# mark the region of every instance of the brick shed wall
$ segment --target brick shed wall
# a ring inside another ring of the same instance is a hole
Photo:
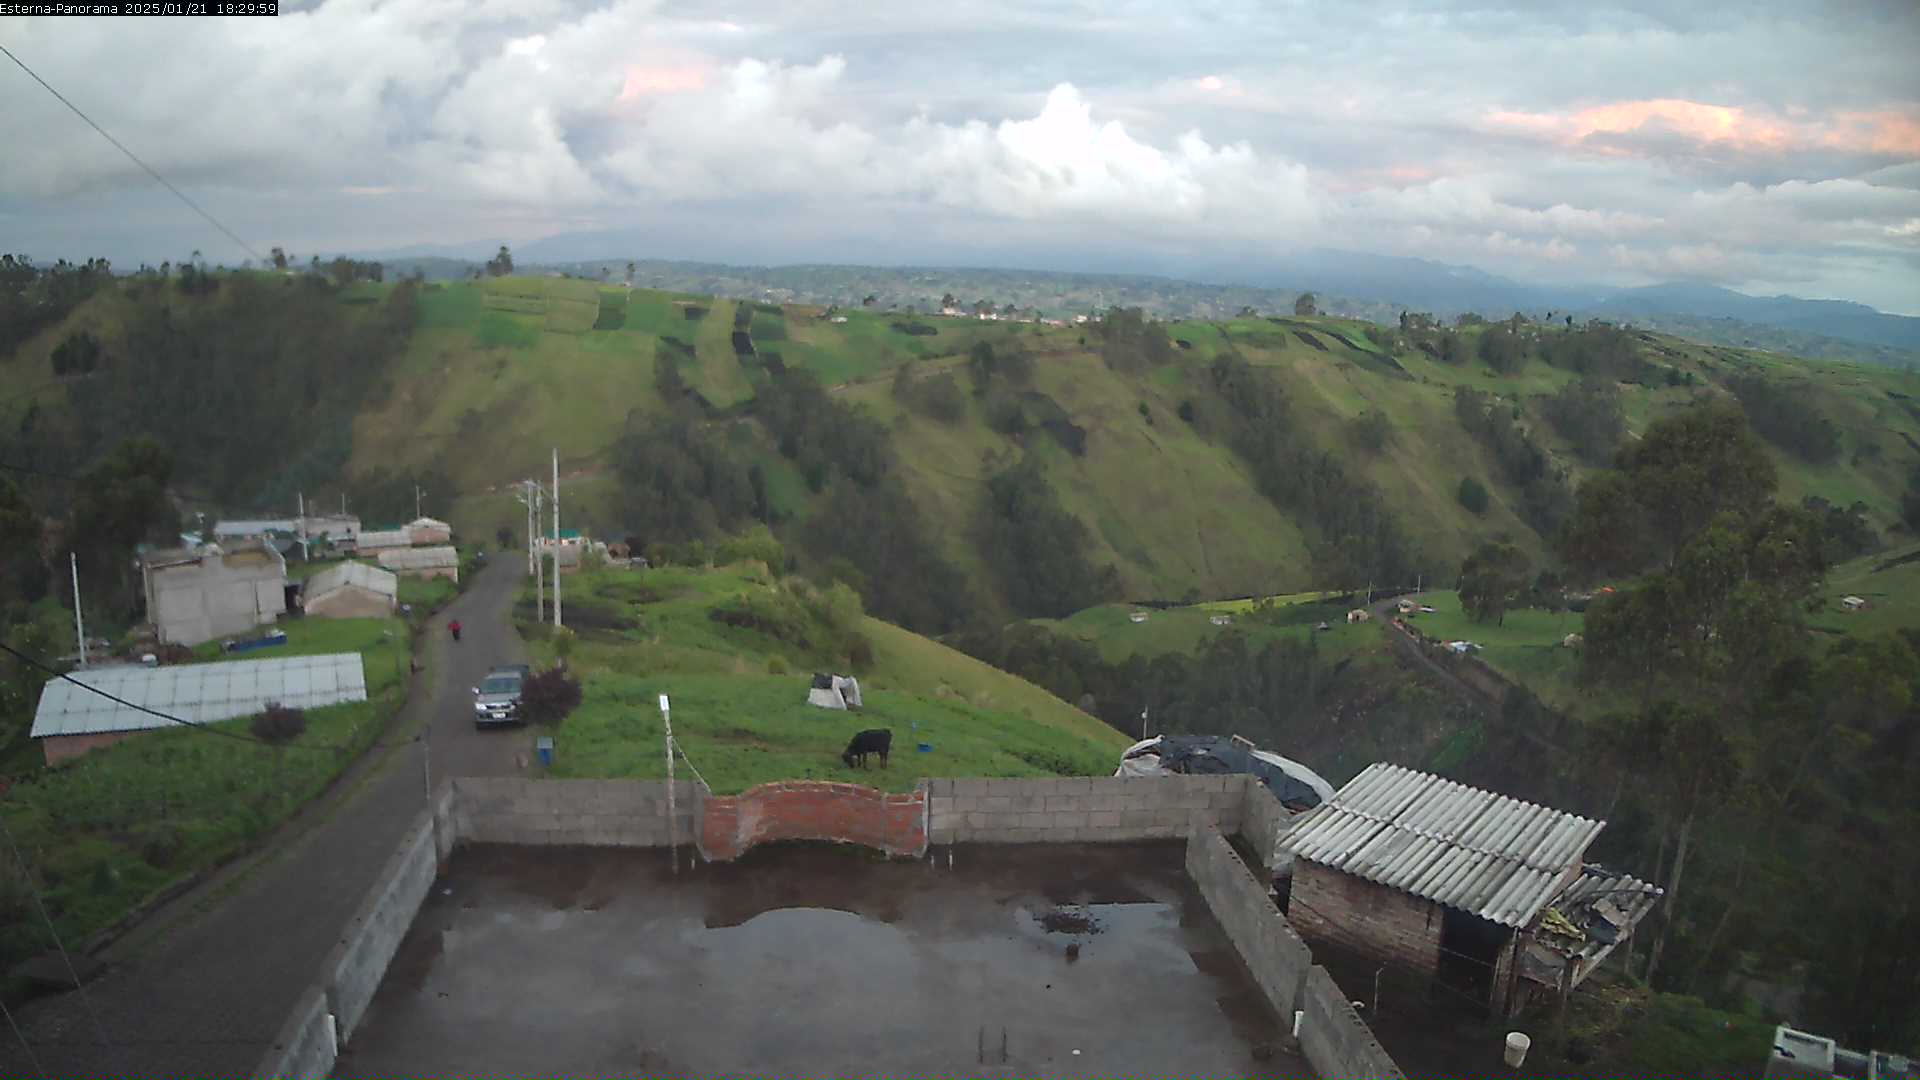
[[[1321,939],[1395,958],[1419,973],[1437,973],[1443,920],[1441,908],[1430,901],[1304,860],[1296,860],[1288,911],[1289,921],[1310,941]]]
[[[111,745],[131,736],[142,734],[139,730],[78,735],[51,736],[43,737],[41,741],[46,764],[51,765],[79,756],[95,748]]]
[[[786,781],[761,785],[735,796],[708,796],[701,809],[700,850],[707,859],[723,861],[736,858],[759,842],[785,840],[821,840],[851,843],[877,848],[891,855],[920,855],[927,849],[925,789],[905,794],[890,794],[859,785],[818,781]]]

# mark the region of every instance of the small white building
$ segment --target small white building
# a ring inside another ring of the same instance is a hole
[[[1147,612],[1143,611],[1134,611],[1129,614],[1128,618],[1131,623],[1139,624],[1148,621],[1149,616]]]
[[[377,556],[380,566],[401,575],[422,578],[446,577],[457,582],[459,561],[456,550],[451,546],[385,549]]]
[[[421,546],[445,544],[451,541],[451,528],[449,524],[429,517],[420,517],[407,524],[404,528],[411,546]]]
[[[397,603],[397,578],[394,573],[359,562],[344,561],[308,578],[303,591],[303,609],[308,616],[331,618],[377,618],[391,615]]]
[[[275,622],[286,610],[286,562],[274,547],[260,538],[190,549],[170,549],[145,553],[141,560],[147,615],[161,643],[192,646],[217,638],[243,633],[257,626]]]
[[[1842,608],[1848,612],[1857,612],[1871,607],[1870,603],[1864,598],[1854,595],[1850,595],[1842,598],[1841,603]]]
[[[410,547],[413,543],[409,531],[404,527],[399,529],[363,531],[358,535],[356,546],[358,551],[363,554],[377,552],[390,549]]]

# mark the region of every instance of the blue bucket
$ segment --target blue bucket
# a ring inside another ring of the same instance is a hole
[[[925,742],[919,742],[917,745],[917,752],[926,753],[931,752],[933,748],[931,743]]]
[[[549,736],[539,736],[536,742],[536,753],[540,764],[544,767],[551,767],[553,754],[553,738]]]

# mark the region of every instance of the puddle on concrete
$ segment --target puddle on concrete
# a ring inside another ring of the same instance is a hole
[[[1186,877],[1178,843],[1096,847],[960,847],[950,869],[944,847],[929,861],[880,862],[849,850],[762,847],[738,863],[672,871],[665,852],[484,847],[461,850],[427,901],[336,1075],[550,1074],[1020,1075],[1025,1076],[1300,1075],[1304,1063],[1268,1052],[1280,1028]]]

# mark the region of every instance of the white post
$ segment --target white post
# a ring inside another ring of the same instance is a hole
[[[554,562],[553,625],[557,628],[562,627],[560,568],[559,546],[560,542],[560,491],[556,448],[552,450],[553,500]]]
[[[79,653],[79,663],[82,668],[87,667],[87,651],[77,571],[77,554],[70,551],[70,565],[72,576],[76,630]]]
[[[537,555],[530,555],[536,579],[536,622],[545,621],[546,606],[544,582],[544,564]],[[539,529],[539,509],[541,501],[540,486],[528,480],[530,500],[534,508],[533,515],[533,530]],[[530,531],[530,552],[538,549],[532,547],[534,532]]]
[[[416,507],[416,520],[422,516],[421,509],[421,500],[422,492],[419,486],[415,483]]]
[[[303,561],[310,561],[310,555],[306,533],[306,523],[304,509],[304,492],[298,494],[298,507],[297,530],[302,552]]]
[[[669,696],[662,693],[659,697],[659,706],[665,732],[665,747],[668,784],[667,797],[670,858],[674,869],[677,875],[677,818],[674,777],[675,773],[673,737],[671,731]]]

